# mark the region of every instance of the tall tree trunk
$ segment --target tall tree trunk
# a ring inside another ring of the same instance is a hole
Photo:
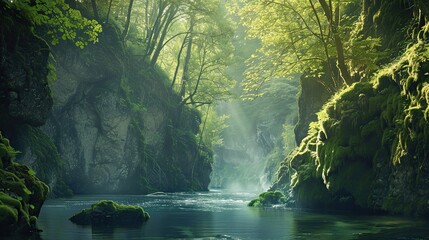
[[[187,38],[188,40],[189,31],[185,36],[183,40],[180,48],[179,51],[177,58],[177,63],[173,77],[171,85],[172,90],[176,82],[177,76],[179,70],[181,58],[182,53],[186,43]]]
[[[129,28],[130,26],[131,14],[134,0],[130,0],[129,6],[128,7],[127,16],[124,28],[122,35],[122,39],[125,40],[128,34]]]
[[[338,90],[343,86],[343,82],[336,75],[334,69],[329,52],[328,40],[325,37],[324,31],[319,16],[318,12],[313,2],[313,0],[309,0],[309,2],[312,8],[313,13],[315,17],[318,27],[320,35],[320,39],[322,43],[324,50],[325,55],[330,77],[332,80],[332,86],[330,86],[331,84],[327,83],[326,86],[327,90],[331,92],[334,92]]]
[[[193,30],[194,24],[193,17],[191,17],[190,24],[189,32],[190,32],[188,39],[187,51],[186,54],[184,62],[184,66],[183,70],[181,87],[180,91],[180,95],[183,99],[184,98],[186,90],[186,84],[189,80],[189,65],[191,57],[192,46],[193,40]]]
[[[151,59],[151,64],[154,65],[155,65],[159,56],[164,45],[164,41],[171,23],[174,19],[177,13],[178,9],[176,6],[170,6],[168,13],[166,17],[166,20],[164,24],[160,39],[159,40],[156,46],[156,48]]]
[[[110,0],[109,3],[108,11],[106,17],[106,21],[105,21],[107,25],[109,18],[109,17],[111,10],[113,0]]]
[[[346,85],[352,85],[353,81],[348,70],[348,68],[345,62],[344,47],[338,31],[339,23],[339,5],[336,6],[335,13],[333,12],[331,0],[329,4],[324,0],[319,0],[326,17],[329,23],[333,36],[334,44],[336,49],[337,55],[337,66],[339,70],[341,77]]]
[[[203,124],[203,126],[200,132],[200,137],[198,145],[195,156],[192,168],[191,174],[191,178],[193,181],[194,177],[194,172],[197,161],[198,163],[198,158],[202,144],[203,144],[203,135],[205,131],[207,119],[208,119],[209,112],[211,105],[208,105],[205,118]]]
[[[91,3],[94,16],[94,19],[98,21],[99,19],[99,17],[97,7],[96,0],[91,0]]]
[[[199,86],[202,79],[203,74],[205,69],[206,63],[206,59],[207,49],[206,45],[203,50],[203,55],[199,71],[196,83],[193,90],[187,97],[182,100],[182,102],[186,105],[188,100],[191,100],[191,103],[194,103],[193,98],[196,94],[198,91]]]
[[[160,7],[158,14],[157,20],[154,25],[152,33],[152,38],[149,45],[148,46],[147,56],[150,58],[152,55],[159,40],[158,40],[161,35],[164,28],[165,27],[169,17],[168,14],[171,11],[166,11],[168,12],[164,14],[165,8],[166,10],[168,5],[166,2],[164,6],[161,2]],[[171,5],[169,9],[172,7]]]

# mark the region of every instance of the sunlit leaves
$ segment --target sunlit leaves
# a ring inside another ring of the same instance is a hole
[[[243,84],[244,90],[248,93],[244,96],[250,98],[262,94],[261,89],[268,80],[275,78],[281,78],[293,73],[299,73],[305,70],[310,70],[315,73],[320,72],[321,64],[326,58],[326,54],[323,50],[323,39],[327,33],[327,22],[318,23],[309,1],[295,0],[278,1],[260,0],[242,2],[243,7],[238,10],[242,22],[248,29],[248,33],[250,37],[261,39],[261,47],[247,62],[249,67],[246,73],[246,80]],[[327,50],[331,51],[332,47]],[[323,29],[323,33],[319,32]]]
[[[203,118],[203,122],[200,126],[200,132],[197,137],[201,139],[205,145],[211,149],[217,146],[221,146],[225,143],[221,132],[229,126],[225,123],[229,117],[226,115],[218,115],[210,106],[206,106],[202,108]]]
[[[312,75],[316,77],[326,74],[323,67],[328,61],[337,59],[338,49],[336,43],[335,34],[339,35],[343,42],[343,48],[349,70],[353,72],[355,68],[375,69],[378,56],[376,50],[380,43],[380,39],[356,37],[352,35],[358,15],[349,16],[346,9],[352,7],[360,7],[357,0],[332,1],[332,15],[338,10],[339,18],[333,25],[326,16],[320,1],[316,0],[238,0],[233,4],[229,5],[231,10],[240,16],[242,24],[247,27],[248,36],[260,40],[261,46],[253,56],[247,60],[248,68],[246,74],[246,79],[242,84],[245,91],[244,98],[249,99],[262,95],[267,82],[277,78],[282,78],[290,74],[306,72],[307,75]],[[337,68],[334,64],[331,68]],[[336,27],[335,32],[332,27]]]
[[[25,0],[21,0],[14,2],[18,9],[25,11],[35,25],[41,26],[46,29],[44,38],[49,39],[50,43],[54,45],[58,44],[60,40],[71,40],[78,48],[84,48],[90,42],[94,43],[98,42],[98,36],[102,29],[101,25],[97,21],[84,18],[79,11],[72,8],[62,0],[37,0],[33,1]]]

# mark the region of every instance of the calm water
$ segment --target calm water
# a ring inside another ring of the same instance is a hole
[[[38,227],[44,230],[40,235],[41,239],[49,240],[124,239],[283,239],[315,239],[319,240],[332,239],[338,240],[347,239],[429,239],[429,223],[421,220],[391,217],[338,215],[332,214],[319,214],[302,211],[278,208],[264,209],[249,208],[245,204],[256,195],[255,194],[243,193],[230,193],[218,191],[212,191],[205,193],[180,193],[151,196],[115,196],[99,195],[79,196],[69,199],[49,200],[45,203],[38,221]],[[67,219],[75,213],[101,199],[111,199],[124,204],[141,205],[150,213],[151,217],[148,222],[137,228],[100,228],[84,227],[73,224]]]

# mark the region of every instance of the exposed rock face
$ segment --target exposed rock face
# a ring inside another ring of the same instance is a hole
[[[177,97],[166,87],[162,76],[149,66],[126,56],[116,29],[111,25],[103,26],[103,31],[98,44],[88,46],[82,51],[64,44],[55,49],[57,78],[52,87],[54,102],[53,111],[47,123],[43,128],[44,132],[53,139],[64,162],[64,169],[67,182],[75,193],[115,193],[122,192],[143,193],[160,191],[206,190],[209,182],[210,166],[210,154],[204,157],[197,144],[195,138],[200,120],[198,113],[191,111],[187,108],[179,105]]]
[[[1,125],[9,124],[24,123],[36,126],[43,125],[53,104],[49,87],[47,82],[49,49],[46,43],[34,35],[30,29],[31,23],[16,10],[10,9],[9,5],[1,3],[0,6],[0,99]],[[15,17],[20,15],[22,17]]]
[[[1,135],[1,131],[10,129],[21,124],[29,124],[37,127],[45,122],[52,105],[52,100],[47,81],[48,47],[45,42],[33,35],[31,24],[19,11],[15,10],[6,1],[0,1],[0,235],[27,233],[34,230],[37,217],[48,192],[48,186],[39,180],[31,169],[26,166],[13,162],[14,158],[17,153],[11,146],[9,140]],[[12,136],[14,132],[9,132]]]
[[[317,117],[316,113],[321,110],[324,103],[329,99],[331,95],[326,88],[318,78],[302,75],[300,79],[301,90],[299,96],[298,100],[299,112],[298,122],[294,128],[296,144],[300,144],[302,140],[308,133],[308,128],[310,123],[316,121]]]
[[[407,50],[400,60],[380,72],[372,81],[357,83],[346,89],[325,105],[319,116],[318,122],[311,123],[308,136],[304,139],[294,155],[282,165],[277,183],[272,187],[287,192],[291,191],[291,196],[298,206],[317,208],[367,209],[373,211],[385,211],[410,215],[429,216],[429,167],[427,153],[429,146],[429,123],[428,119],[429,87],[429,45],[422,43],[418,43]]]

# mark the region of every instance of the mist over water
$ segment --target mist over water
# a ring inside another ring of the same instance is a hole
[[[268,86],[269,90],[267,94],[252,101],[235,101],[222,103],[218,106],[217,110],[220,114],[224,114],[230,117],[226,121],[227,128],[222,132],[223,144],[214,148],[214,161],[210,187],[232,190],[252,192],[262,192],[268,190],[274,180],[275,174],[281,162],[285,157],[295,146],[295,136],[293,130],[296,123],[298,114],[297,109],[298,75],[293,79],[287,79],[279,80]]]

